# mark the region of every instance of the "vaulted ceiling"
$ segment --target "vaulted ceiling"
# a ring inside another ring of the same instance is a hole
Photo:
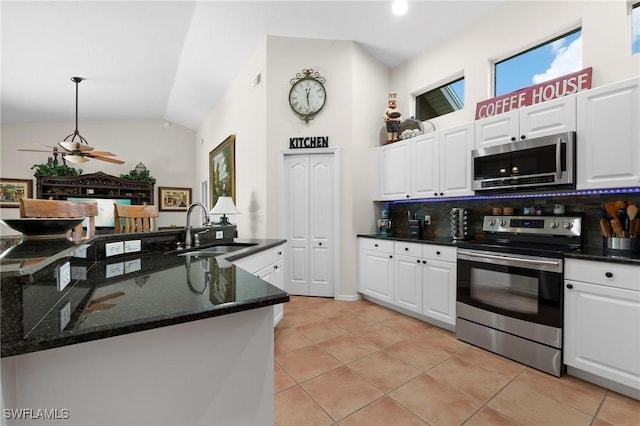
[[[480,1],[410,1],[408,14],[399,18],[391,14],[391,1],[28,1],[4,1],[0,3],[1,25],[1,123],[64,121],[74,119],[75,86],[69,79],[74,76],[86,78],[79,86],[79,120],[146,119],[164,119],[196,130],[223,93],[228,84],[266,35],[355,41],[391,69],[424,50],[472,24],[507,0]]]

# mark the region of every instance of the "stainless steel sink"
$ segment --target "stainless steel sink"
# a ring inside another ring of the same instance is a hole
[[[233,252],[249,247],[257,245],[254,243],[232,243],[228,244],[217,245],[209,247],[197,249],[179,254],[181,256],[204,257],[212,257]]]

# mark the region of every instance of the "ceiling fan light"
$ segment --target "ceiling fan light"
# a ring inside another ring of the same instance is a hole
[[[64,158],[67,161],[71,163],[78,164],[84,163],[89,161],[88,159],[83,156],[79,155],[65,155]]]

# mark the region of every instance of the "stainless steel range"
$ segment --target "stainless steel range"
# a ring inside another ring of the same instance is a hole
[[[484,216],[483,221],[484,241],[458,242],[457,273],[457,310],[456,333],[457,338],[559,377],[562,372],[563,276],[563,253],[580,247],[582,243],[582,218],[577,216]]]

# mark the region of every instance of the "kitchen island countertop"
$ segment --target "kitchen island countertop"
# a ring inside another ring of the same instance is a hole
[[[175,250],[175,242],[171,233],[159,232],[134,237],[143,240],[141,252],[104,257],[104,243],[125,239],[127,235],[113,235],[99,236],[80,245],[73,245],[59,240],[59,250],[54,249],[55,243],[49,242],[45,250],[38,250],[38,243],[20,244],[20,240],[2,238],[4,249],[0,269],[2,273],[2,358],[157,328],[279,304],[290,300],[287,293],[231,263],[236,260],[282,244],[286,240],[272,239],[234,239],[232,243],[250,245],[233,252],[215,257],[184,256],[185,251]],[[70,284],[58,291],[61,266],[69,268]]]

